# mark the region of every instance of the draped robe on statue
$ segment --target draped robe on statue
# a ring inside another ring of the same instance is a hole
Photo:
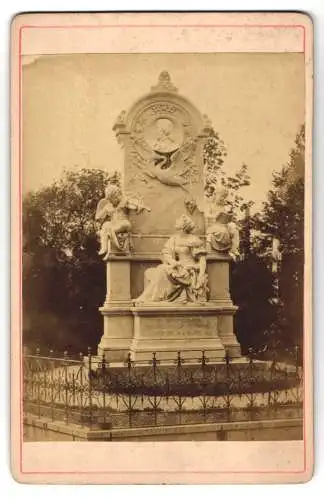
[[[203,273],[201,270],[205,263],[206,250],[200,238],[190,234],[185,237],[178,235],[172,236],[167,242],[162,252],[162,263],[155,268],[149,269],[145,273],[146,282],[144,292],[135,302],[155,302],[164,301],[171,302],[175,301],[194,302],[205,302],[207,299],[207,276],[203,268]]]

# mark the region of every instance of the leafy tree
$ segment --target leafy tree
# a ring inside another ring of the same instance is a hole
[[[97,230],[94,215],[98,201],[103,197],[105,185],[109,182],[119,184],[120,180],[118,173],[108,174],[102,170],[84,169],[79,172],[65,172],[61,180],[36,192],[28,193],[23,202],[23,280],[24,340],[27,344],[36,343],[51,348],[61,349],[70,348],[74,350],[83,349],[89,344],[96,345],[102,333],[102,322],[97,308],[102,304],[105,291],[105,277],[100,260],[97,255],[98,245]]]
[[[276,237],[281,243],[281,249],[284,255],[299,255],[303,256],[304,246],[303,242],[304,210],[304,185],[303,170],[305,150],[305,138],[304,127],[302,127],[300,132],[297,136],[295,142],[295,147],[291,150],[287,164],[278,172],[273,173],[272,189],[268,192],[268,198],[264,205],[262,212],[256,216],[254,222],[256,227],[263,235],[263,244],[267,245],[269,238]]]
[[[231,276],[231,293],[234,304],[238,306],[238,310],[235,317],[235,329],[243,354],[247,354],[250,348],[256,351],[262,351],[267,343],[268,339],[264,334],[275,319],[275,312],[271,302],[273,295],[273,277],[270,270],[262,259],[252,251],[244,257],[244,259],[236,263],[232,264]]]
[[[104,188],[107,182],[116,183],[120,182],[118,173],[108,174],[100,169],[84,169],[79,172],[66,171],[61,180],[36,192],[29,193],[25,198],[23,204],[23,213],[24,247],[28,252],[42,248],[51,248],[56,251],[69,253],[73,254],[81,249],[85,249],[89,243],[95,236],[97,228],[92,214],[95,212],[98,200],[104,196]]]
[[[305,130],[303,125],[295,139],[295,144],[290,153],[288,162],[281,170],[273,175],[272,189],[268,192],[268,198],[264,205],[262,212],[254,217],[254,226],[261,234],[257,246],[257,252],[263,259],[267,259],[269,254],[269,246],[273,238],[278,238],[280,242],[282,261],[278,270],[279,294],[279,302],[276,308],[275,319],[267,331],[268,339],[285,349],[292,349],[295,344],[302,345],[303,333],[303,291],[304,269],[304,172],[305,150]]]
[[[242,213],[247,208],[253,205],[252,201],[246,201],[240,193],[241,188],[245,187],[250,185],[250,177],[248,174],[248,167],[244,162],[241,166],[232,176],[228,176],[224,169],[224,165],[227,154],[226,148],[218,133],[212,130],[204,146],[203,156],[205,175],[205,192],[207,197],[212,195],[215,189],[222,186],[228,190],[229,194],[227,202],[229,212],[235,220],[242,218]]]

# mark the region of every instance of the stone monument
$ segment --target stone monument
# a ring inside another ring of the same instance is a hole
[[[231,300],[229,289],[229,261],[238,255],[239,233],[225,211],[226,192],[220,189],[208,200],[204,194],[203,146],[211,131],[211,123],[184,97],[179,94],[168,73],[163,71],[149,93],[135,102],[128,112],[122,111],[113,128],[119,143],[124,149],[123,183],[122,191],[114,186],[107,186],[105,198],[99,202],[95,218],[101,223],[99,254],[103,257],[107,272],[107,294],[104,304],[100,309],[104,322],[104,332],[98,347],[98,356],[104,355],[108,361],[124,361],[130,351],[133,360],[149,360],[154,352],[160,360],[173,359],[180,350],[184,359],[199,356],[199,351],[208,350],[211,357],[223,359],[226,351],[233,357],[240,357],[240,347],[233,330],[233,319],[236,309]]]

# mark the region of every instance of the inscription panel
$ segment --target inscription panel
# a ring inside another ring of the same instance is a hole
[[[217,317],[210,317],[196,316],[192,317],[184,316],[172,316],[168,317],[149,317],[141,318],[141,338],[148,338],[173,339],[210,338],[217,334]]]

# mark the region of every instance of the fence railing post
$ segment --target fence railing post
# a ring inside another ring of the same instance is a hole
[[[180,394],[178,394],[178,403],[177,401],[178,407],[178,416],[179,414],[178,424],[181,425],[182,423],[182,408],[184,400],[181,394],[181,378],[182,370],[183,358],[181,357],[181,353],[179,350],[177,353],[176,366],[177,364],[177,380]]]
[[[296,394],[296,399],[297,405],[301,405],[300,404],[302,400],[303,386],[302,388],[303,380],[303,374],[302,369],[300,365],[301,364],[300,355],[300,349],[299,345],[295,345],[295,371],[296,389],[297,393]],[[302,403],[304,404],[304,400]]]
[[[91,347],[88,347],[88,384],[89,412],[89,422],[90,426],[92,426],[93,420],[93,411],[92,390],[92,358]]]
[[[102,355],[101,366],[101,375],[102,384],[101,384],[103,395],[102,393],[103,399],[103,421],[105,425],[106,423],[106,386],[105,381],[106,367],[106,363],[105,354],[104,351]]]
[[[38,414],[39,419],[41,415],[41,400],[40,396],[41,378],[40,362],[38,359],[37,364],[37,379],[36,377],[37,383],[37,396]],[[40,350],[38,347],[36,350],[36,356],[39,357],[40,357]]]
[[[153,392],[154,390],[153,397],[153,409],[154,421],[154,425],[157,426],[158,422],[158,416],[159,400],[156,393],[157,393],[158,388],[157,377],[157,367],[159,363],[159,361],[156,356],[156,352],[152,352],[152,358],[151,362],[153,370],[153,379],[154,387]]]
[[[54,370],[54,365],[55,367],[53,360],[51,360],[50,365],[50,373],[51,371],[50,380],[51,392],[50,396],[51,406],[51,420],[54,421],[54,416],[55,404],[54,406],[55,400],[55,389]],[[54,351],[50,350],[50,357],[53,358],[53,352]]]
[[[64,350],[64,395],[65,415],[65,419],[66,423],[68,423],[69,417],[69,400],[68,381],[68,352]]]
[[[225,400],[226,404],[226,408],[227,422],[231,421],[231,380],[230,376],[231,372],[230,367],[231,358],[228,349],[226,349],[225,352],[225,359],[226,379],[226,398]]]
[[[253,357],[253,349],[249,348],[248,352],[249,362],[249,383],[250,387],[249,396],[250,401],[249,402],[250,412],[250,416],[251,420],[253,420],[255,415],[254,414],[254,410],[255,404],[254,406],[255,400],[255,394],[253,390],[254,382],[254,371],[255,369]]]
[[[206,422],[207,412],[207,401],[206,388],[207,384],[206,371],[207,358],[204,349],[202,352],[202,356],[200,360],[201,364],[202,374],[203,379],[202,380],[202,387],[203,391],[202,398],[203,412],[204,422]]]
[[[80,361],[79,382],[79,393],[78,408],[80,415],[80,422],[83,427],[84,425],[84,411],[83,407],[84,401],[84,374],[83,372],[85,368],[84,357],[83,353],[81,351],[79,354]]]
[[[131,429],[132,425],[132,410],[133,412],[132,403],[131,387],[132,381],[132,364],[131,353],[129,352],[127,357],[127,361],[128,377],[128,420],[129,426]]]

